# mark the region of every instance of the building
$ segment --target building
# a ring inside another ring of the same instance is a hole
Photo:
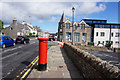
[[[110,42],[112,43],[114,48],[120,48],[120,24],[110,23],[99,23],[97,24],[93,24],[95,25],[94,32],[94,43],[96,47],[97,45],[102,44],[104,47],[108,41],[112,41]]]
[[[115,48],[120,48],[120,24],[114,23],[107,23],[107,20],[103,20],[91,19],[81,19],[84,21],[89,25],[91,26],[91,42],[94,42],[94,45],[97,46],[105,46],[107,42],[108,44],[109,40],[112,44],[114,49]]]
[[[83,21],[78,22],[74,22],[73,25],[73,27],[72,26],[72,21],[71,23],[70,19],[66,18],[65,17],[64,13],[63,13],[58,25],[58,41],[69,42],[71,42],[72,40],[72,36],[71,38],[72,34],[72,27],[73,29],[73,39],[73,43],[77,43],[86,44],[91,41],[91,25],[90,27],[87,23],[86,25],[86,22],[82,20]]]
[[[91,19],[83,19],[79,22],[74,22],[73,24],[73,28],[72,25],[72,21],[71,23],[70,19],[66,18],[65,17],[64,13],[63,13],[59,22],[58,27],[58,41],[71,42],[72,40],[72,27],[73,29],[73,43],[75,43],[86,44],[87,46],[88,42],[93,42],[95,46],[104,46],[107,44],[105,43],[111,42],[113,46],[113,48],[120,48],[120,24],[114,23],[107,23],[107,20]]]
[[[35,26],[32,27],[37,31],[37,35],[41,36],[42,30],[39,28],[41,27]]]
[[[13,21],[13,23],[9,26],[2,30],[2,33],[4,33],[4,35],[9,36],[13,38],[15,38],[19,35],[25,35],[23,34],[29,35],[30,31],[28,27],[27,28],[27,23],[22,24],[18,23],[17,22],[16,18],[14,18]]]

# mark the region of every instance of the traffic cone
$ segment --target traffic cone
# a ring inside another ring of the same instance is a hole
[[[59,45],[61,45],[60,41],[59,40]]]
[[[62,40],[61,47],[63,47],[64,42]]]

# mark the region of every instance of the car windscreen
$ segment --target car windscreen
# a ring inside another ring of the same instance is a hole
[[[17,39],[22,39],[22,37],[17,37]]]

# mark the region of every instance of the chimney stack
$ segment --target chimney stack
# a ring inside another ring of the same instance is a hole
[[[16,18],[13,18],[13,25],[17,25],[17,21]]]

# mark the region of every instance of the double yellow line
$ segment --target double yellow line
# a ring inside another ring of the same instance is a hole
[[[20,78],[20,80],[24,79],[31,70],[38,60],[39,58],[39,56],[36,57],[28,66],[26,66],[26,68],[22,72],[20,72],[20,75],[22,75]],[[27,69],[27,72],[26,69]],[[27,69],[28,68],[28,69]],[[26,72],[25,71],[26,71]],[[25,73],[24,72],[25,72]],[[24,73],[24,74],[23,74]],[[23,75],[22,74],[23,74]],[[16,79],[15,79],[16,80]]]

